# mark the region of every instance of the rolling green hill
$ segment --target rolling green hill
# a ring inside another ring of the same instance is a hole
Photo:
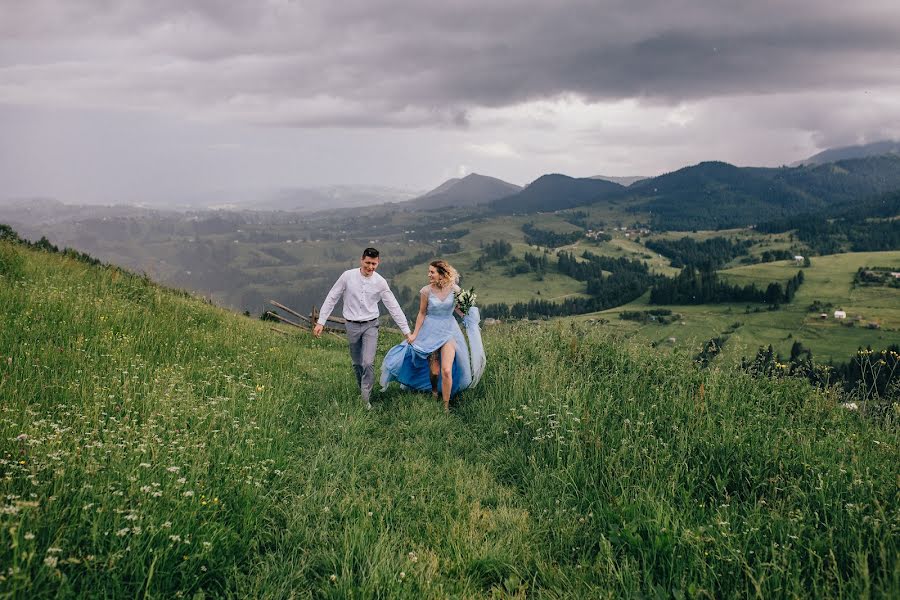
[[[717,304],[690,306],[649,306],[646,297],[622,307],[577,318],[583,320],[609,319],[606,326],[646,342],[654,342],[662,348],[673,347],[688,352],[697,353],[706,340],[725,334],[727,339],[720,357],[724,362],[735,363],[742,357],[751,357],[760,346],[773,345],[783,356],[787,356],[793,343],[799,341],[812,350],[817,361],[847,362],[859,347],[885,348],[900,339],[900,289],[885,287],[861,287],[853,285],[854,273],[861,267],[877,265],[900,265],[900,250],[891,252],[853,253],[814,257],[810,267],[802,269],[805,279],[792,302],[773,312],[756,305],[736,304]],[[773,281],[785,282],[797,273],[798,267],[791,260],[730,268],[720,272],[725,280],[742,285],[749,283],[762,287]],[[618,319],[623,311],[647,310],[652,308],[667,308],[683,317],[670,324],[644,324]],[[849,319],[841,321],[833,319],[833,311],[844,309]],[[825,308],[811,309],[815,302],[827,309],[828,318],[822,319],[819,315]]]
[[[485,330],[488,368],[480,386],[463,393],[448,416],[427,397],[391,390],[376,395],[376,410],[366,413],[356,395],[343,341],[274,333],[266,323],[234,315],[125,271],[0,240],[0,596],[13,598],[334,597],[444,598],[605,597],[741,598],[745,597],[890,598],[900,590],[900,497],[896,483],[898,428],[841,408],[834,397],[797,380],[756,379],[726,368],[697,370],[686,356],[656,352],[588,327],[524,325]],[[398,339],[383,335],[378,358]]]

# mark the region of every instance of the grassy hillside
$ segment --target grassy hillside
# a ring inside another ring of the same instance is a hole
[[[481,385],[464,393],[449,416],[427,397],[392,390],[376,395],[374,412],[363,411],[353,389],[345,345],[340,340],[277,336],[265,324],[231,314],[116,269],[95,267],[0,242],[0,565],[0,596],[16,598],[119,597],[331,597],[484,598],[637,597],[895,597],[900,591],[900,501],[896,480],[898,429],[867,421],[800,382],[759,380],[723,369],[696,370],[683,355],[668,356],[564,323],[485,330],[489,365]],[[383,334],[378,356],[395,340]]]
[[[812,349],[817,361],[847,362],[859,347],[885,348],[900,337],[900,291],[886,287],[853,287],[853,275],[859,267],[900,265],[900,251],[889,252],[855,253],[813,257],[811,267],[803,269],[805,279],[792,302],[775,311],[758,310],[758,305],[736,304],[712,304],[696,306],[650,306],[646,297],[622,307],[576,318],[582,320],[603,318],[610,320],[606,327],[641,340],[697,352],[708,339],[725,334],[729,336],[722,353],[722,359],[729,362],[754,355],[758,347],[770,345],[786,356],[795,340]],[[762,287],[773,281],[787,281],[800,269],[791,260],[729,268],[719,273],[723,278],[742,285],[753,283]],[[647,310],[654,308],[668,308],[684,317],[669,325],[643,324],[620,320],[618,315],[624,311]],[[819,319],[820,311],[808,310],[815,301],[830,307],[826,320]],[[850,319],[838,322],[832,317],[834,309],[845,309]],[[868,323],[878,323],[879,329],[868,329]]]

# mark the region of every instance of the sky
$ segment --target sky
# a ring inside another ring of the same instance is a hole
[[[655,175],[705,160],[722,160],[743,166],[776,166],[800,160],[826,148],[900,137],[900,3],[895,0],[663,0],[443,0],[0,0],[0,197],[46,196],[72,203],[184,202],[214,194],[249,195],[264,190],[360,183],[422,192],[473,171],[523,185],[548,172],[577,177]]]

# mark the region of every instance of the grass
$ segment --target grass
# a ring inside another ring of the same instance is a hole
[[[684,353],[659,354],[588,328],[562,323],[485,330],[489,367],[479,387],[464,392],[449,416],[427,397],[393,389],[376,395],[376,410],[362,411],[341,340],[276,336],[265,323],[237,316],[116,269],[101,269],[0,243],[0,565],[0,596],[13,598],[182,597],[596,598],[895,597],[900,593],[900,502],[896,479],[899,433],[894,425],[869,422],[799,381],[755,380],[727,369],[696,370]],[[378,356],[397,340],[382,334]]]

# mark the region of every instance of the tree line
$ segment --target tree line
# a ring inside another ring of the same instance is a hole
[[[525,234],[525,241],[530,245],[554,248],[571,244],[583,237],[583,231],[576,231],[568,233],[558,233],[537,228],[533,223],[527,223],[522,226],[522,230]]]
[[[759,302],[774,305],[790,302],[805,279],[801,270],[783,286],[778,282],[771,282],[764,291],[751,283],[743,286],[730,284],[720,279],[715,271],[708,269],[698,269],[689,264],[674,278],[660,278],[653,287],[650,296],[650,303],[667,305],[676,304],[699,304],[733,302]]]
[[[748,254],[748,250],[753,243],[749,240],[734,242],[727,238],[721,236],[707,239],[699,242],[692,238],[685,236],[678,240],[670,240],[662,239],[646,241],[645,246],[670,259],[672,267],[682,268],[688,265],[711,270],[720,267],[736,257]]]
[[[497,303],[484,306],[481,311],[485,317],[501,318],[534,319],[580,314],[599,311],[628,303],[641,296],[657,277],[650,274],[646,265],[640,261],[600,256],[587,252],[582,254],[583,261],[578,261],[572,253],[560,251],[557,255],[557,268],[559,272],[586,283],[587,297],[569,297],[560,302],[537,299],[511,304]],[[533,258],[537,265],[546,265],[546,256]]]

